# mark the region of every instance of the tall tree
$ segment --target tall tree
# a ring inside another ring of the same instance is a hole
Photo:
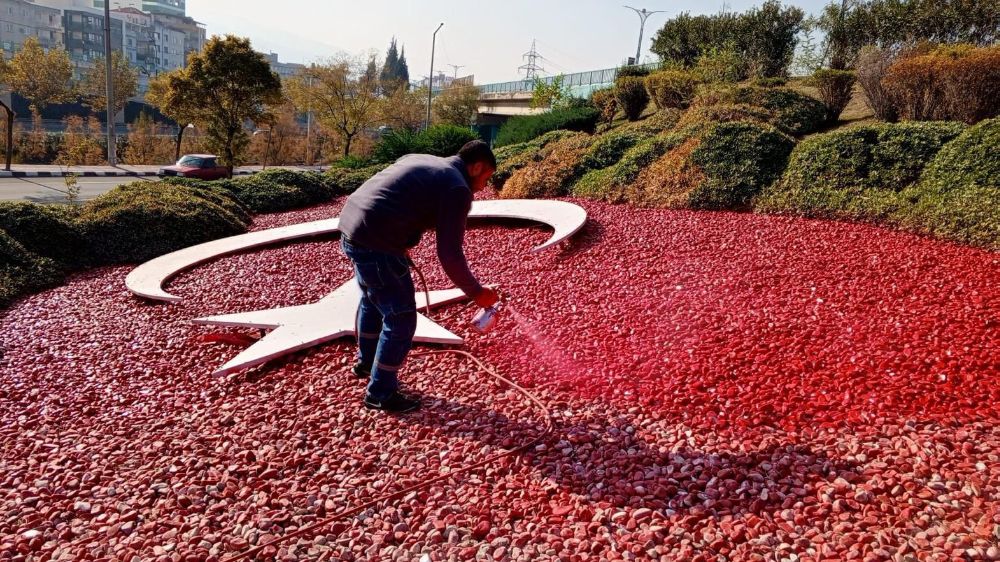
[[[321,123],[342,138],[344,156],[350,155],[353,141],[378,121],[380,112],[379,84],[368,76],[366,64],[363,59],[356,59],[344,55],[321,64],[317,64],[306,69],[288,83],[289,95],[299,109],[309,107]]]
[[[395,37],[393,37],[387,50],[386,59],[381,71],[380,80],[380,87],[382,91],[386,93],[394,91],[396,88],[397,71],[399,64],[399,56]]]
[[[479,101],[479,91],[477,87],[471,84],[454,84],[433,99],[433,110],[438,121],[455,125],[468,127],[473,124],[478,111]]]
[[[120,51],[112,51],[112,74],[114,85],[114,110],[116,114],[123,110],[127,104],[128,100],[136,95],[138,90],[138,71],[129,62]],[[85,104],[93,110],[98,112],[106,110],[107,103],[106,88],[106,65],[104,59],[95,59],[93,67],[86,72],[80,85],[80,92],[84,98]]]
[[[408,67],[405,54],[405,46],[401,49],[396,76],[403,88],[408,90],[410,85],[410,79]]]
[[[180,79],[178,75],[183,74],[183,70],[179,69],[169,73],[157,75],[150,82],[146,96],[146,101],[159,109],[161,113],[176,123],[178,128],[175,140],[175,161],[179,159],[184,134],[188,125],[197,121],[201,107],[197,100],[190,96],[186,96],[171,87],[172,82]]]
[[[42,108],[48,104],[72,101],[74,96],[72,80],[73,68],[68,53],[62,49],[50,49],[47,53],[35,37],[29,37],[20,51],[14,55],[10,61],[6,81],[12,91],[27,99],[34,109]]]
[[[186,100],[177,102],[184,107],[196,107],[195,123],[204,127],[210,146],[219,153],[220,160],[225,166],[232,167],[239,165],[250,139],[243,125],[248,121],[257,124],[270,121],[271,117],[267,107],[280,104],[282,99],[282,87],[280,79],[263,56],[252,48],[249,39],[228,35],[223,38],[216,36],[209,39],[201,52],[190,56],[187,67],[180,72],[171,75],[168,82],[169,96]]]

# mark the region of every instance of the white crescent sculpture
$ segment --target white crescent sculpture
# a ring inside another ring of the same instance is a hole
[[[182,299],[167,292],[161,287],[171,278],[183,271],[221,256],[285,241],[338,232],[339,218],[333,218],[254,232],[212,241],[180,250],[151,260],[134,269],[126,278],[126,286],[135,295],[155,300],[176,302]],[[531,251],[536,252],[553,246],[575,234],[585,224],[587,216],[586,211],[577,205],[568,202],[549,200],[490,200],[474,202],[468,218],[504,218],[537,221],[551,226],[555,231],[550,239]]]

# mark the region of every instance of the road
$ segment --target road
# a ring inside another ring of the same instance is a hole
[[[0,178],[0,200],[26,200],[41,203],[66,203],[66,187],[63,177],[54,178]],[[144,178],[116,177],[79,177],[78,182],[80,189],[79,200],[84,201],[95,197],[110,190],[119,185],[131,183],[140,179],[156,181],[155,177]]]

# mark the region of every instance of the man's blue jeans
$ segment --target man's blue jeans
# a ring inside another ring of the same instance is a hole
[[[371,370],[371,377],[367,390],[370,397],[377,401],[384,400],[398,390],[397,374],[410,350],[417,323],[415,292],[407,258],[371,250],[352,244],[346,237],[342,237],[341,244],[343,250],[353,263],[356,278],[362,293],[357,319],[356,331],[359,345],[358,360],[363,367]]]

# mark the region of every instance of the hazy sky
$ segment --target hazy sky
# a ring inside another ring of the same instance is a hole
[[[359,54],[375,49],[382,58],[393,35],[405,49],[412,79],[423,77],[429,72],[431,37],[438,23],[446,23],[437,36],[436,69],[455,74],[450,64],[461,65],[458,75],[475,74],[477,84],[519,79],[517,67],[525,63],[521,56],[529,50],[533,39],[537,40],[537,51],[546,58],[540,63],[551,74],[615,67],[636,52],[640,17],[614,0],[511,0],[497,1],[471,0],[309,0],[187,0],[187,14],[206,24],[210,35],[231,33],[249,36],[257,50],[277,52],[283,62],[309,63],[341,52]],[[722,9],[722,0],[699,2],[695,0],[649,0],[632,6],[667,12],[649,16],[643,42],[643,57],[649,56],[650,38],[668,17],[683,11],[711,14]],[[826,0],[797,0],[793,3],[809,13],[817,13]],[[748,0],[728,0],[729,10],[741,11],[761,2]]]

